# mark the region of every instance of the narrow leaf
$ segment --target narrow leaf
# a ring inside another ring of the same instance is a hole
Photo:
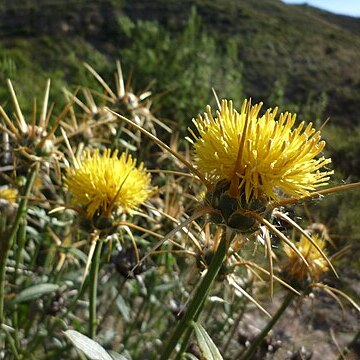
[[[93,340],[82,334],[74,330],[66,330],[65,334],[68,338],[75,346],[78,349],[84,352],[87,357],[92,360],[113,360],[112,358],[106,351],[103,347]]]
[[[117,308],[118,308],[123,317],[125,321],[126,322],[130,322],[130,309],[128,305],[125,302],[122,296],[119,296],[116,301]]]
[[[87,256],[84,252],[79,249],[71,247],[72,248],[68,248],[67,251],[75,256],[85,264],[86,264],[87,260]]]
[[[109,353],[111,356],[113,360],[129,360],[128,358],[123,355],[120,354],[114,351],[111,351],[110,349]]]
[[[223,359],[218,349],[206,331],[201,325],[197,323],[192,323],[193,327],[194,327],[197,340],[199,348],[203,357],[207,360],[223,360]]]
[[[56,284],[44,283],[46,284],[41,284],[35,285],[26,289],[22,291],[15,297],[14,302],[17,303],[34,300],[39,298],[43,295],[50,293],[57,290],[60,286]]]
[[[192,354],[190,353],[186,353],[182,355],[182,360],[198,360],[198,358]]]

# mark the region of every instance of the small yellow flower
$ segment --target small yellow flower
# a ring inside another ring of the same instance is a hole
[[[295,244],[297,248],[307,261],[309,265],[309,267],[305,264],[301,258],[287,245],[284,246],[284,250],[288,258],[285,265],[285,269],[286,275],[290,277],[299,281],[306,280],[309,275],[315,280],[318,280],[321,274],[329,270],[328,264],[326,260],[310,241],[303,235],[302,235],[299,241]],[[325,250],[326,240],[323,239],[315,235],[312,235],[312,239],[319,247],[323,251]]]
[[[115,150],[111,155],[111,149],[106,149],[101,155],[98,150],[92,153],[86,151],[80,160],[78,158],[78,164],[67,169],[65,180],[68,190],[73,196],[73,203],[83,206],[86,212],[87,217],[91,218],[95,215],[109,216],[113,209],[120,209],[126,212],[130,212],[147,199],[152,191],[150,183],[150,176],[143,167],[143,163],[136,167],[136,161],[129,155],[123,152],[118,158],[118,151]]]
[[[18,193],[19,192],[15,189],[10,188],[7,186],[1,186],[0,189],[0,200],[6,201],[7,202],[11,204],[15,204],[17,199]]]
[[[222,100],[221,109],[213,118],[209,105],[203,117],[199,115],[197,119],[193,119],[198,135],[189,129],[194,139],[188,139],[194,146],[195,163],[199,170],[204,173],[213,184],[221,180],[228,180],[237,196],[244,193],[247,203],[252,197],[279,200],[282,193],[296,197],[305,196],[320,186],[326,185],[330,175],[334,171],[319,171],[332,160],[322,157],[316,159],[325,146],[325,142],[321,140],[320,133],[314,130],[311,123],[306,127],[303,121],[298,127],[293,128],[297,116],[289,113],[282,114],[276,119],[277,109],[268,109],[263,116],[258,116],[263,103],[250,106],[246,99],[243,103],[239,114],[233,107],[232,101]]]
[[[17,190],[6,185],[4,186],[0,186],[0,215],[3,216],[8,219],[8,222],[12,223],[18,206],[17,204],[18,192]],[[0,238],[1,236],[1,229],[0,231]]]

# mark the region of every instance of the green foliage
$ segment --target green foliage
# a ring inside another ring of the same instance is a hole
[[[360,181],[360,150],[359,146],[360,130],[360,126],[351,129],[343,126],[330,125],[324,129],[324,138],[326,139],[333,154],[332,156],[335,169],[341,172],[344,180],[348,179],[354,181]]]
[[[43,93],[47,79],[50,78],[52,82],[51,91],[51,101],[55,103],[55,111],[59,111],[66,101],[61,90],[65,87],[69,87],[73,89],[79,84],[91,86],[98,88],[97,83],[90,77],[88,72],[83,65],[84,61],[90,62],[100,70],[98,71],[103,71],[109,63],[104,56],[87,43],[80,38],[69,39],[45,37],[26,39],[15,39],[10,42],[0,42],[0,49],[2,56],[2,60],[0,64],[0,104],[4,104],[8,102],[9,98],[9,93],[5,83],[6,79],[10,78],[13,83],[15,91],[24,114],[28,115],[32,115],[34,98],[39,98]]]
[[[119,54],[124,63],[134,69],[136,86],[144,87],[155,79],[156,83],[152,88],[157,94],[163,94],[159,100],[160,110],[161,115],[175,120],[182,130],[188,126],[192,117],[196,116],[200,112],[204,111],[205,105],[210,102],[215,103],[211,90],[213,87],[217,92],[219,97],[234,97],[240,100],[243,92],[242,77],[242,63],[238,57],[237,44],[233,39],[229,39],[219,44],[214,36],[208,34],[202,30],[202,21],[194,9],[192,14],[183,30],[176,34],[172,34],[161,25],[155,22],[147,22],[139,21],[134,23],[125,17],[118,19],[126,40],[126,48]]]

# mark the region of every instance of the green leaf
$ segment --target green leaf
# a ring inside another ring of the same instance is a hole
[[[128,358],[114,351],[110,350],[109,353],[111,356],[113,360],[129,360]]]
[[[116,301],[117,308],[118,308],[123,317],[125,321],[126,322],[130,322],[131,318],[130,317],[130,311],[131,311],[129,307],[125,302],[122,296],[119,296]]]
[[[218,349],[204,328],[199,324],[194,322],[192,325],[194,327],[197,340],[201,353],[204,357],[207,360],[223,360],[223,359]]]
[[[184,353],[186,354],[183,354],[181,359],[184,360],[198,360],[198,358],[192,354],[188,353]]]
[[[71,248],[67,248],[67,251],[72,254],[76,256],[79,260],[80,259],[85,265],[87,261],[87,255],[85,253],[78,249],[73,247],[69,247]]]
[[[15,297],[14,302],[17,303],[29,301],[37,299],[46,294],[55,291],[59,288],[59,285],[55,284],[45,283],[46,284],[41,284],[35,285],[22,291]]]
[[[74,330],[66,330],[65,334],[68,338],[75,346],[78,349],[84,352],[87,357],[92,360],[113,360],[112,358],[106,351],[103,347],[93,340],[82,334]]]

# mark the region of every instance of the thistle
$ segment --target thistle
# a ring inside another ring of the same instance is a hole
[[[287,278],[301,282],[305,281],[309,279],[318,280],[322,274],[329,270],[329,267],[326,261],[322,255],[309,240],[303,234],[300,239],[296,244],[296,246],[300,252],[308,262],[309,266],[306,265],[285,243],[284,250],[287,256],[284,266],[284,272]],[[325,251],[326,240],[316,235],[312,235],[313,242],[317,244],[319,248]]]
[[[93,152],[86,151],[78,158],[73,157],[73,166],[67,168],[64,180],[66,186],[72,197],[72,201],[76,209],[84,218],[92,223],[93,227],[90,237],[90,249],[82,281],[83,283],[90,268],[89,305],[89,336],[93,338],[96,334],[97,321],[96,308],[97,286],[103,240],[105,234],[103,230],[111,229],[115,232],[120,223],[116,221],[117,215],[124,213],[131,213],[150,196],[152,190],[150,182],[150,176],[141,164],[136,167],[136,160],[126,153],[122,153],[119,157],[117,149],[113,152],[109,149],[105,149],[101,155],[98,149]],[[138,250],[134,239],[131,235],[131,237],[138,260]],[[64,131],[63,136],[67,139]]]
[[[77,159],[75,164],[67,169],[65,179],[65,183],[69,191],[72,195],[72,201],[74,205],[78,205],[85,213],[87,218],[91,219],[95,216],[102,217],[110,217],[113,212],[131,212],[138,206],[148,198],[152,191],[150,183],[150,176],[141,163],[137,168],[136,161],[129,155],[123,152],[119,157],[117,149],[112,153],[110,149],[106,149],[101,155],[98,149],[92,153],[88,151],[84,153],[82,157]]]
[[[318,187],[326,185],[333,171],[319,171],[332,160],[322,157],[316,159],[326,145],[321,139],[320,133],[315,131],[310,123],[307,127],[303,121],[298,127],[294,128],[296,116],[289,113],[281,114],[277,117],[278,108],[266,110],[264,115],[258,116],[263,103],[251,106],[249,101],[244,100],[239,113],[234,109],[231,101],[223,100],[215,118],[212,115],[210,106],[207,107],[207,112],[193,121],[199,134],[198,136],[190,129],[194,140],[188,139],[193,143],[194,151],[194,162],[198,169],[202,171],[213,184],[225,179],[231,183],[231,190],[234,196],[238,196],[244,193],[246,202],[249,202],[251,197],[278,200],[285,196],[305,196]]]
[[[48,108],[50,87],[50,79],[46,85],[41,114],[37,119],[36,103],[34,103],[34,111],[32,119],[29,122],[25,117],[22,112],[13,87],[9,79],[7,82],[15,110],[15,115],[13,119],[8,116],[4,109],[0,106],[0,114],[6,126],[0,125],[0,129],[9,134],[9,149],[12,149],[12,155],[10,150],[8,151],[10,156],[15,156],[19,159],[16,163],[17,167],[23,165],[26,169],[35,162],[47,163],[51,160],[57,160],[60,154],[57,150],[55,144],[56,141],[55,132],[60,122],[66,114],[69,109],[69,105],[64,108],[62,112],[54,121],[52,126],[49,126],[51,112]]]
[[[150,98],[152,94],[151,91],[146,90],[137,94],[135,94],[131,88],[129,80],[125,83],[120,61],[116,61],[117,70],[115,74],[115,80],[116,90],[112,90],[110,86],[105,81],[89,64],[85,64],[86,69],[91,73],[103,88],[106,94],[102,97],[110,104],[109,106],[113,109],[129,116],[137,124],[147,129],[156,136],[156,129],[155,125],[158,125],[171,134],[172,130],[161,121],[154,116],[151,111],[152,102]]]
[[[113,114],[117,116],[143,133],[185,165],[191,172],[194,178],[201,181],[207,188],[204,204],[194,214],[168,234],[153,248],[155,250],[182,228],[205,214],[210,214],[211,221],[225,228],[221,238],[204,275],[188,305],[187,310],[175,328],[162,353],[161,360],[168,359],[182,337],[183,343],[176,359],[181,357],[191,333],[191,322],[198,318],[209,290],[225,261],[232,252],[235,237],[239,234],[248,234],[260,230],[261,224],[269,230],[263,238],[267,250],[270,267],[271,294],[274,275],[272,262],[273,256],[270,233],[284,241],[306,266],[310,266],[306,258],[296,246],[278,229],[272,223],[272,218],[280,218],[306,237],[323,259],[328,267],[335,271],[323,250],[303,229],[278,207],[324,194],[359,187],[358,183],[317,191],[318,188],[326,185],[332,172],[323,168],[332,161],[320,155],[326,143],[321,140],[320,133],[315,131],[310,123],[306,128],[304,122],[294,128],[296,116],[288,113],[282,114],[277,118],[277,109],[268,109],[263,116],[259,116],[262,103],[251,106],[250,101],[245,100],[239,113],[234,109],[231,101],[223,100],[214,119],[208,105],[206,114],[193,120],[198,133],[190,129],[192,137],[187,139],[194,145],[194,162],[190,162],[141,126],[121,115],[109,110]]]

